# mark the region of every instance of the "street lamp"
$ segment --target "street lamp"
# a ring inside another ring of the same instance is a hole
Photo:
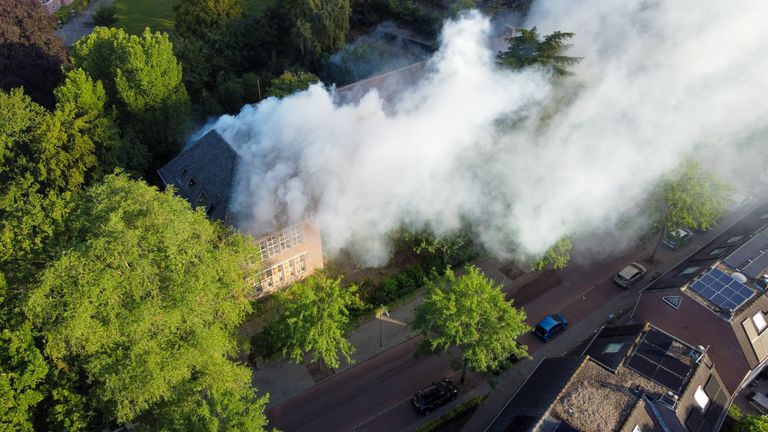
[[[382,314],[386,315],[388,317],[390,316],[385,306],[381,304],[380,305],[379,316],[380,330],[379,334],[380,348],[383,347],[382,334]]]

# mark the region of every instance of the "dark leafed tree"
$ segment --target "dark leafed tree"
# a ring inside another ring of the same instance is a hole
[[[528,29],[519,29],[517,34],[508,38],[509,47],[506,51],[498,54],[497,59],[499,64],[512,69],[520,69],[534,65],[538,65],[548,69],[557,77],[564,77],[572,74],[567,67],[579,63],[582,58],[566,56],[562,54],[569,46],[566,42],[573,37],[573,33],[557,31],[541,39],[535,27]]]
[[[351,11],[350,0],[330,0],[326,1],[308,0],[287,0],[286,5],[289,9],[293,18],[294,26],[294,42],[306,59],[311,62],[315,61],[324,55],[338,50],[343,47],[347,33],[350,27],[350,17]]]
[[[526,315],[523,310],[513,307],[512,301],[508,301],[501,290],[476,267],[468,266],[464,275],[456,277],[450,269],[446,270],[445,277],[437,282],[431,282],[423,303],[417,307],[413,327],[423,333],[426,346],[433,351],[439,350],[446,351],[454,345],[462,351],[462,383],[468,369],[480,372],[485,372],[498,368],[511,353],[521,357],[527,356],[527,348],[517,342],[519,336],[530,330],[526,323]]]
[[[242,18],[244,14],[243,8],[240,0],[181,0],[178,4],[174,6],[175,18],[175,29],[179,36],[186,37],[194,37],[206,39],[210,34],[228,21]]]
[[[45,341],[44,352],[58,371],[80,371],[82,382],[88,385],[85,393],[80,385],[64,395],[60,412],[89,412],[77,407],[85,396],[86,403],[117,424],[139,420],[147,430],[261,430],[267,421],[262,412],[267,398],[258,397],[251,385],[249,369],[230,360],[237,350],[236,331],[251,307],[247,295],[250,290],[245,278],[254,275],[244,264],[248,256],[258,253],[254,242],[222,225],[208,220],[202,211],[195,211],[172,191],[160,192],[140,181],[134,181],[123,175],[111,175],[85,192],[68,221],[71,233],[62,248],[63,252],[41,273],[24,306],[24,312]]]
[[[66,60],[66,50],[62,40],[55,35],[55,19],[48,16],[38,0],[2,0],[0,4],[0,88],[7,91],[16,87],[23,87],[26,93],[36,102],[48,108],[52,108],[54,103],[53,90],[62,80],[61,66]]]
[[[688,160],[675,172],[663,180],[654,195],[654,201],[653,216],[655,220],[654,228],[660,231],[659,238],[649,260],[653,261],[664,233],[681,228],[690,228],[705,231],[713,227],[723,214],[726,208],[727,195],[731,187],[715,176],[703,169],[700,163],[694,160]]]
[[[74,47],[72,58],[74,66],[82,69],[95,81],[101,81],[106,92],[109,102],[117,108],[118,121],[123,130],[129,132],[150,151],[157,163],[175,155],[186,132],[189,119],[189,100],[182,78],[182,69],[173,52],[171,44],[166,34],[153,33],[147,28],[141,36],[129,35],[122,29],[97,27],[92,34],[78,42]]]

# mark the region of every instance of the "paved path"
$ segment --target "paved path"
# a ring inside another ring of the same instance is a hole
[[[93,13],[99,6],[112,4],[115,0],[93,0],[85,9],[55,32],[58,36],[64,40],[66,46],[71,47],[78,41],[84,37],[89,35],[93,30],[91,22]]]

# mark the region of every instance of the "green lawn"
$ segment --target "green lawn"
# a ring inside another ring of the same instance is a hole
[[[154,31],[161,31],[171,33],[174,28],[174,14],[173,7],[180,0],[117,0],[114,4],[116,8],[118,20],[115,26],[124,28],[128,33],[139,34],[143,31],[145,27],[149,27]],[[267,8],[276,2],[273,0],[243,0],[243,5],[246,12],[257,14],[261,13]]]
[[[147,27],[154,31],[172,32],[174,27],[174,14],[173,7],[179,0],[117,0],[114,4],[116,8],[118,20],[115,26],[124,28],[128,32],[134,34],[140,34]]]

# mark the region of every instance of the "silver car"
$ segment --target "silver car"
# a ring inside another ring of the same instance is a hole
[[[618,285],[625,288],[629,288],[633,284],[639,280],[645,275],[647,271],[645,267],[638,263],[634,262],[626,266],[614,276],[614,282]]]

